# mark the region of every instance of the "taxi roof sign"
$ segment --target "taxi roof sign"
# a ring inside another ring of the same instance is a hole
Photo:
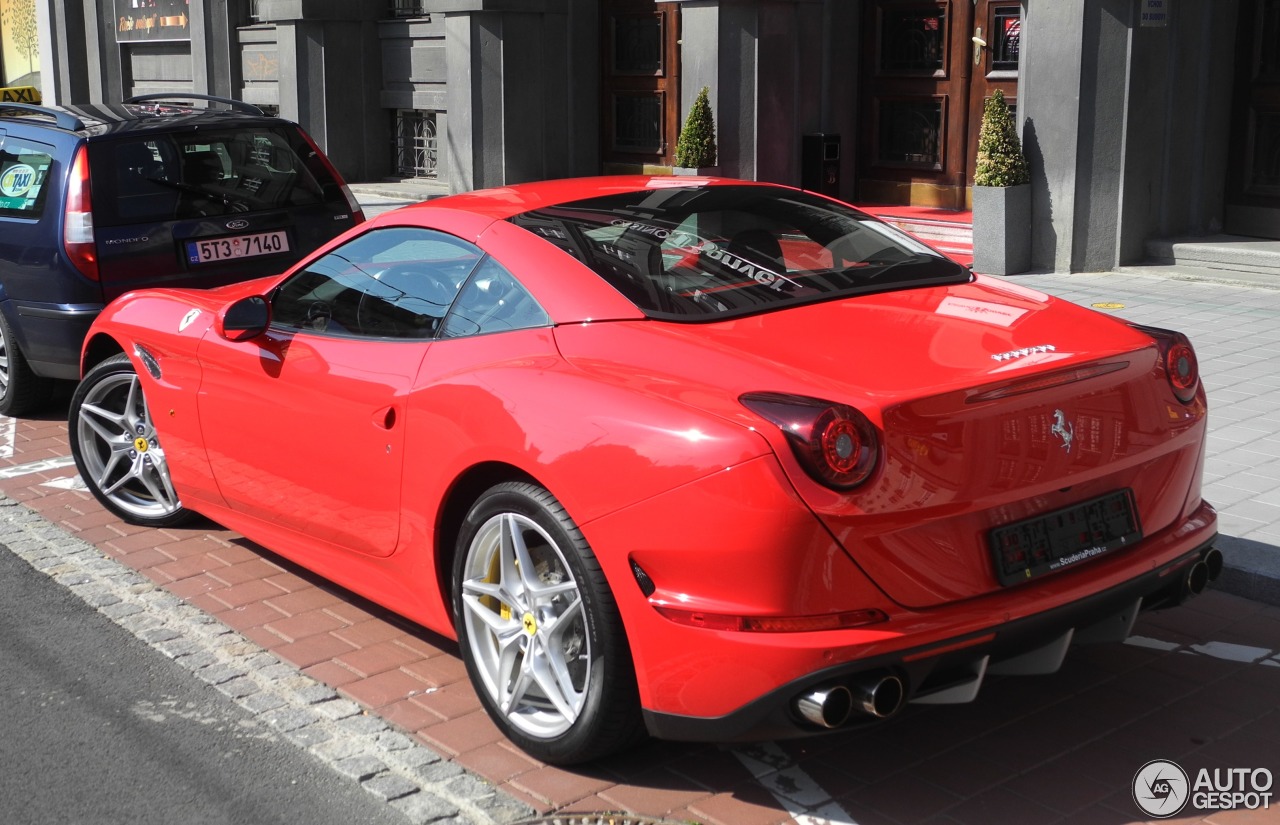
[[[0,87],[0,102],[10,102],[17,103],[38,104],[42,102],[41,92],[36,87],[30,86],[16,86],[12,87]]]

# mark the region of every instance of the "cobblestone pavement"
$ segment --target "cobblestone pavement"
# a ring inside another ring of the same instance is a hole
[[[482,712],[452,643],[412,626],[211,523],[187,529],[146,530],[118,522],[80,488],[67,454],[65,408],[43,418],[0,421],[0,541],[215,687],[249,707],[291,739],[420,822],[509,822],[550,812],[621,811],[679,822],[713,825],[956,823],[1125,823],[1145,821],[1132,796],[1134,775],[1151,760],[1170,759],[1191,773],[1238,768],[1280,771],[1280,611],[1275,572],[1280,541],[1280,376],[1268,363],[1280,342],[1280,290],[1125,274],[1021,276],[1018,283],[1085,303],[1123,304],[1101,311],[1189,332],[1200,354],[1212,406],[1206,496],[1221,507],[1226,591],[1211,592],[1173,610],[1143,615],[1129,643],[1076,649],[1053,677],[992,678],[974,704],[912,708],[880,727],[815,739],[737,746],[655,743],[578,771],[545,767],[510,747]],[[1217,812],[1188,805],[1177,822],[1280,823],[1279,801],[1268,810]]]

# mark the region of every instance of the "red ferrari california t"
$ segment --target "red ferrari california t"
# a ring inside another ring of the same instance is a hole
[[[642,736],[720,741],[818,733],[892,715],[907,702],[969,702],[988,675],[1053,673],[1073,643],[1123,640],[1140,609],[1173,604],[1203,588],[1221,567],[1214,509],[1200,498],[1207,408],[1194,351],[1182,334],[1125,323],[1007,281],[975,275],[915,239],[845,204],[788,187],[718,179],[608,177],[520,185],[459,195],[392,211],[347,232],[279,276],[218,289],[137,291],[114,301],[92,326],[68,423],[78,471],[105,507],[133,523],[166,527],[198,512],[458,643],[484,707],[513,742],[548,763],[578,763],[627,746]]]

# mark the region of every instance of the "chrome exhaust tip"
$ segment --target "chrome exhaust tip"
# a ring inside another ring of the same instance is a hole
[[[1224,555],[1216,548],[1211,548],[1205,552],[1202,560],[1207,569],[1209,581],[1216,581],[1222,571],[1224,563]]]
[[[897,676],[889,675],[872,682],[855,685],[855,697],[857,704],[857,710],[877,718],[887,718],[897,713],[903,706],[905,699],[905,687]]]
[[[813,724],[830,729],[839,727],[847,721],[853,710],[853,697],[850,691],[841,684],[814,689],[802,695],[796,700],[795,707],[800,716]]]
[[[1198,595],[1204,592],[1210,580],[1210,569],[1207,563],[1202,560],[1194,563],[1187,572],[1184,578],[1183,585],[1184,594],[1188,596]]]

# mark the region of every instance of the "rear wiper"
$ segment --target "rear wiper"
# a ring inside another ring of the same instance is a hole
[[[219,201],[228,212],[249,212],[251,208],[247,202],[233,198],[226,193],[214,190],[210,190],[183,182],[171,181],[165,178],[147,177],[147,181],[172,188],[185,193]]]

